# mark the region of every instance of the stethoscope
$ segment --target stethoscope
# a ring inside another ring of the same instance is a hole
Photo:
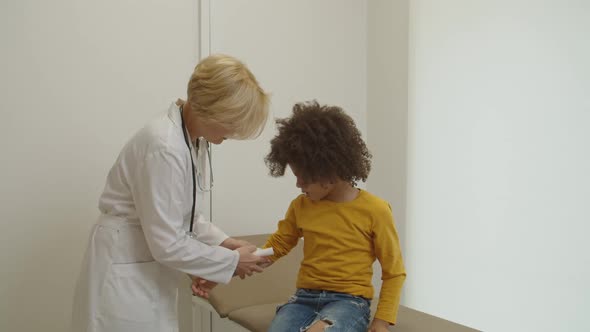
[[[191,237],[193,233],[194,215],[195,211],[196,195],[196,191],[197,185],[202,192],[208,192],[212,190],[213,184],[213,178],[211,158],[211,150],[210,143],[205,140],[207,155],[209,163],[210,175],[210,179],[209,188],[205,188],[203,185],[202,174],[199,173],[195,178],[195,173],[197,173],[195,169],[195,165],[192,154],[191,143],[188,137],[183,116],[183,105],[180,105],[179,110],[180,108],[181,121],[182,127],[181,129],[183,133],[184,139],[190,154],[192,171],[192,183],[193,187],[192,194],[192,204],[190,222],[189,230],[189,234]],[[200,144],[199,138],[197,139],[197,147],[195,153],[197,160]]]

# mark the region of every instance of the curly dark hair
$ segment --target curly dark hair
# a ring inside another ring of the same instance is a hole
[[[350,183],[354,186],[359,180],[365,182],[371,169],[371,156],[352,118],[346,114],[340,107],[321,105],[315,101],[294,104],[292,117],[276,120],[278,133],[271,141],[271,150],[265,158],[265,162],[270,171],[270,175],[275,177],[283,176],[287,165],[295,166],[303,180],[310,183],[340,179]]]

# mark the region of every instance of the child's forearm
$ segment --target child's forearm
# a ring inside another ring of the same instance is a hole
[[[404,272],[391,278],[383,280],[376,313],[375,318],[383,320],[393,324],[396,322],[402,287],[406,276]]]

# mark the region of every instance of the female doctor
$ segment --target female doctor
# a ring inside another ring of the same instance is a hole
[[[198,63],[189,81],[187,102],[172,103],[166,113],[151,121],[125,145],[109,173],[99,203],[100,216],[92,231],[76,289],[74,300],[72,332],[178,332],[176,305],[178,277],[187,274],[215,282],[226,283],[236,274],[242,277],[263,270],[256,264],[264,261],[252,253],[256,247],[229,237],[195,212],[196,191],[203,186],[201,175],[195,173],[197,153],[206,158],[208,142],[220,145],[226,138],[241,139],[253,138],[260,134],[268,115],[268,97],[245,65],[233,57],[215,54]]]

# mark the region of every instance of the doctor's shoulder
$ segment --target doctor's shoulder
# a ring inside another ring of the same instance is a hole
[[[185,143],[180,139],[179,135],[176,135],[164,119],[160,119],[156,118],[149,122],[137,132],[130,140],[126,146],[126,154],[133,155],[134,159],[140,161],[147,158],[152,158],[160,156],[166,159],[173,159],[182,164],[188,161],[190,157],[187,151]]]

